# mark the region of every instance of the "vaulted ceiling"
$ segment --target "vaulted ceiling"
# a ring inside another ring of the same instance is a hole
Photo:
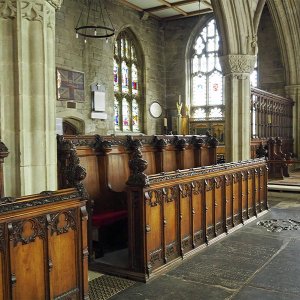
[[[189,17],[212,12],[212,6],[210,0],[145,0],[119,0],[121,3],[138,11],[142,14],[142,18],[147,18],[150,16],[160,20],[171,20]]]

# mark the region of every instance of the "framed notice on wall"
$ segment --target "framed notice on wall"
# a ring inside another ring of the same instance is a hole
[[[80,72],[58,68],[56,69],[57,81],[57,100],[67,100],[80,101],[84,101],[84,73]]]

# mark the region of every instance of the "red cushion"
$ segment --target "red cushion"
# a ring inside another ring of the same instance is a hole
[[[111,224],[126,217],[127,217],[127,210],[123,210],[119,211],[108,211],[92,215],[92,225],[96,227],[100,227],[102,226]]]

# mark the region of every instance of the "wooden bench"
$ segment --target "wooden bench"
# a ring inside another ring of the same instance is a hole
[[[9,197],[0,198],[0,299],[32,299],[36,300],[53,299],[88,299],[88,259],[87,236],[87,213],[85,207],[85,202],[81,192],[75,189],[66,189],[53,192],[46,191],[39,194],[21,197],[16,199]]]
[[[280,138],[276,137],[275,139],[271,138],[264,142],[260,142],[259,146],[256,149],[256,157],[266,157],[269,168],[269,179],[282,179],[289,176],[288,164],[291,164],[297,162],[292,158],[293,154],[288,151],[285,154],[283,151],[283,142]]]
[[[200,250],[207,245],[220,238],[260,215],[267,207],[267,165],[264,159],[259,159],[213,166],[168,172],[149,176],[144,173],[145,165],[142,157],[137,153],[131,164],[135,166],[128,182],[129,236],[129,267],[128,274],[135,274],[135,278],[142,281],[146,281],[172,265],[178,263],[184,258]]]
[[[93,227],[102,228],[110,224],[123,220],[127,220],[126,183],[130,174],[129,162],[136,148],[141,148],[142,154],[147,161],[148,167],[146,173],[153,174],[175,170],[214,164],[216,163],[216,147],[218,143],[216,139],[209,135],[204,136],[119,136],[94,136],[58,136],[58,180],[60,188],[71,187],[75,186],[85,177],[83,183],[85,188],[93,202],[91,212],[91,220]],[[98,253],[100,255],[104,252],[100,250]],[[81,169],[82,167],[87,171],[85,172]],[[127,242],[127,236],[123,239]]]

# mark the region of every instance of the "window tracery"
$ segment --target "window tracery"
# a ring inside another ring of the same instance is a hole
[[[125,30],[120,33],[115,42],[114,51],[114,64],[113,68],[114,92],[114,125],[116,131],[129,132],[142,132],[142,105],[143,101],[142,90],[143,74],[142,69],[143,68],[141,56],[137,54],[141,53],[141,52],[132,34],[129,30]]]

